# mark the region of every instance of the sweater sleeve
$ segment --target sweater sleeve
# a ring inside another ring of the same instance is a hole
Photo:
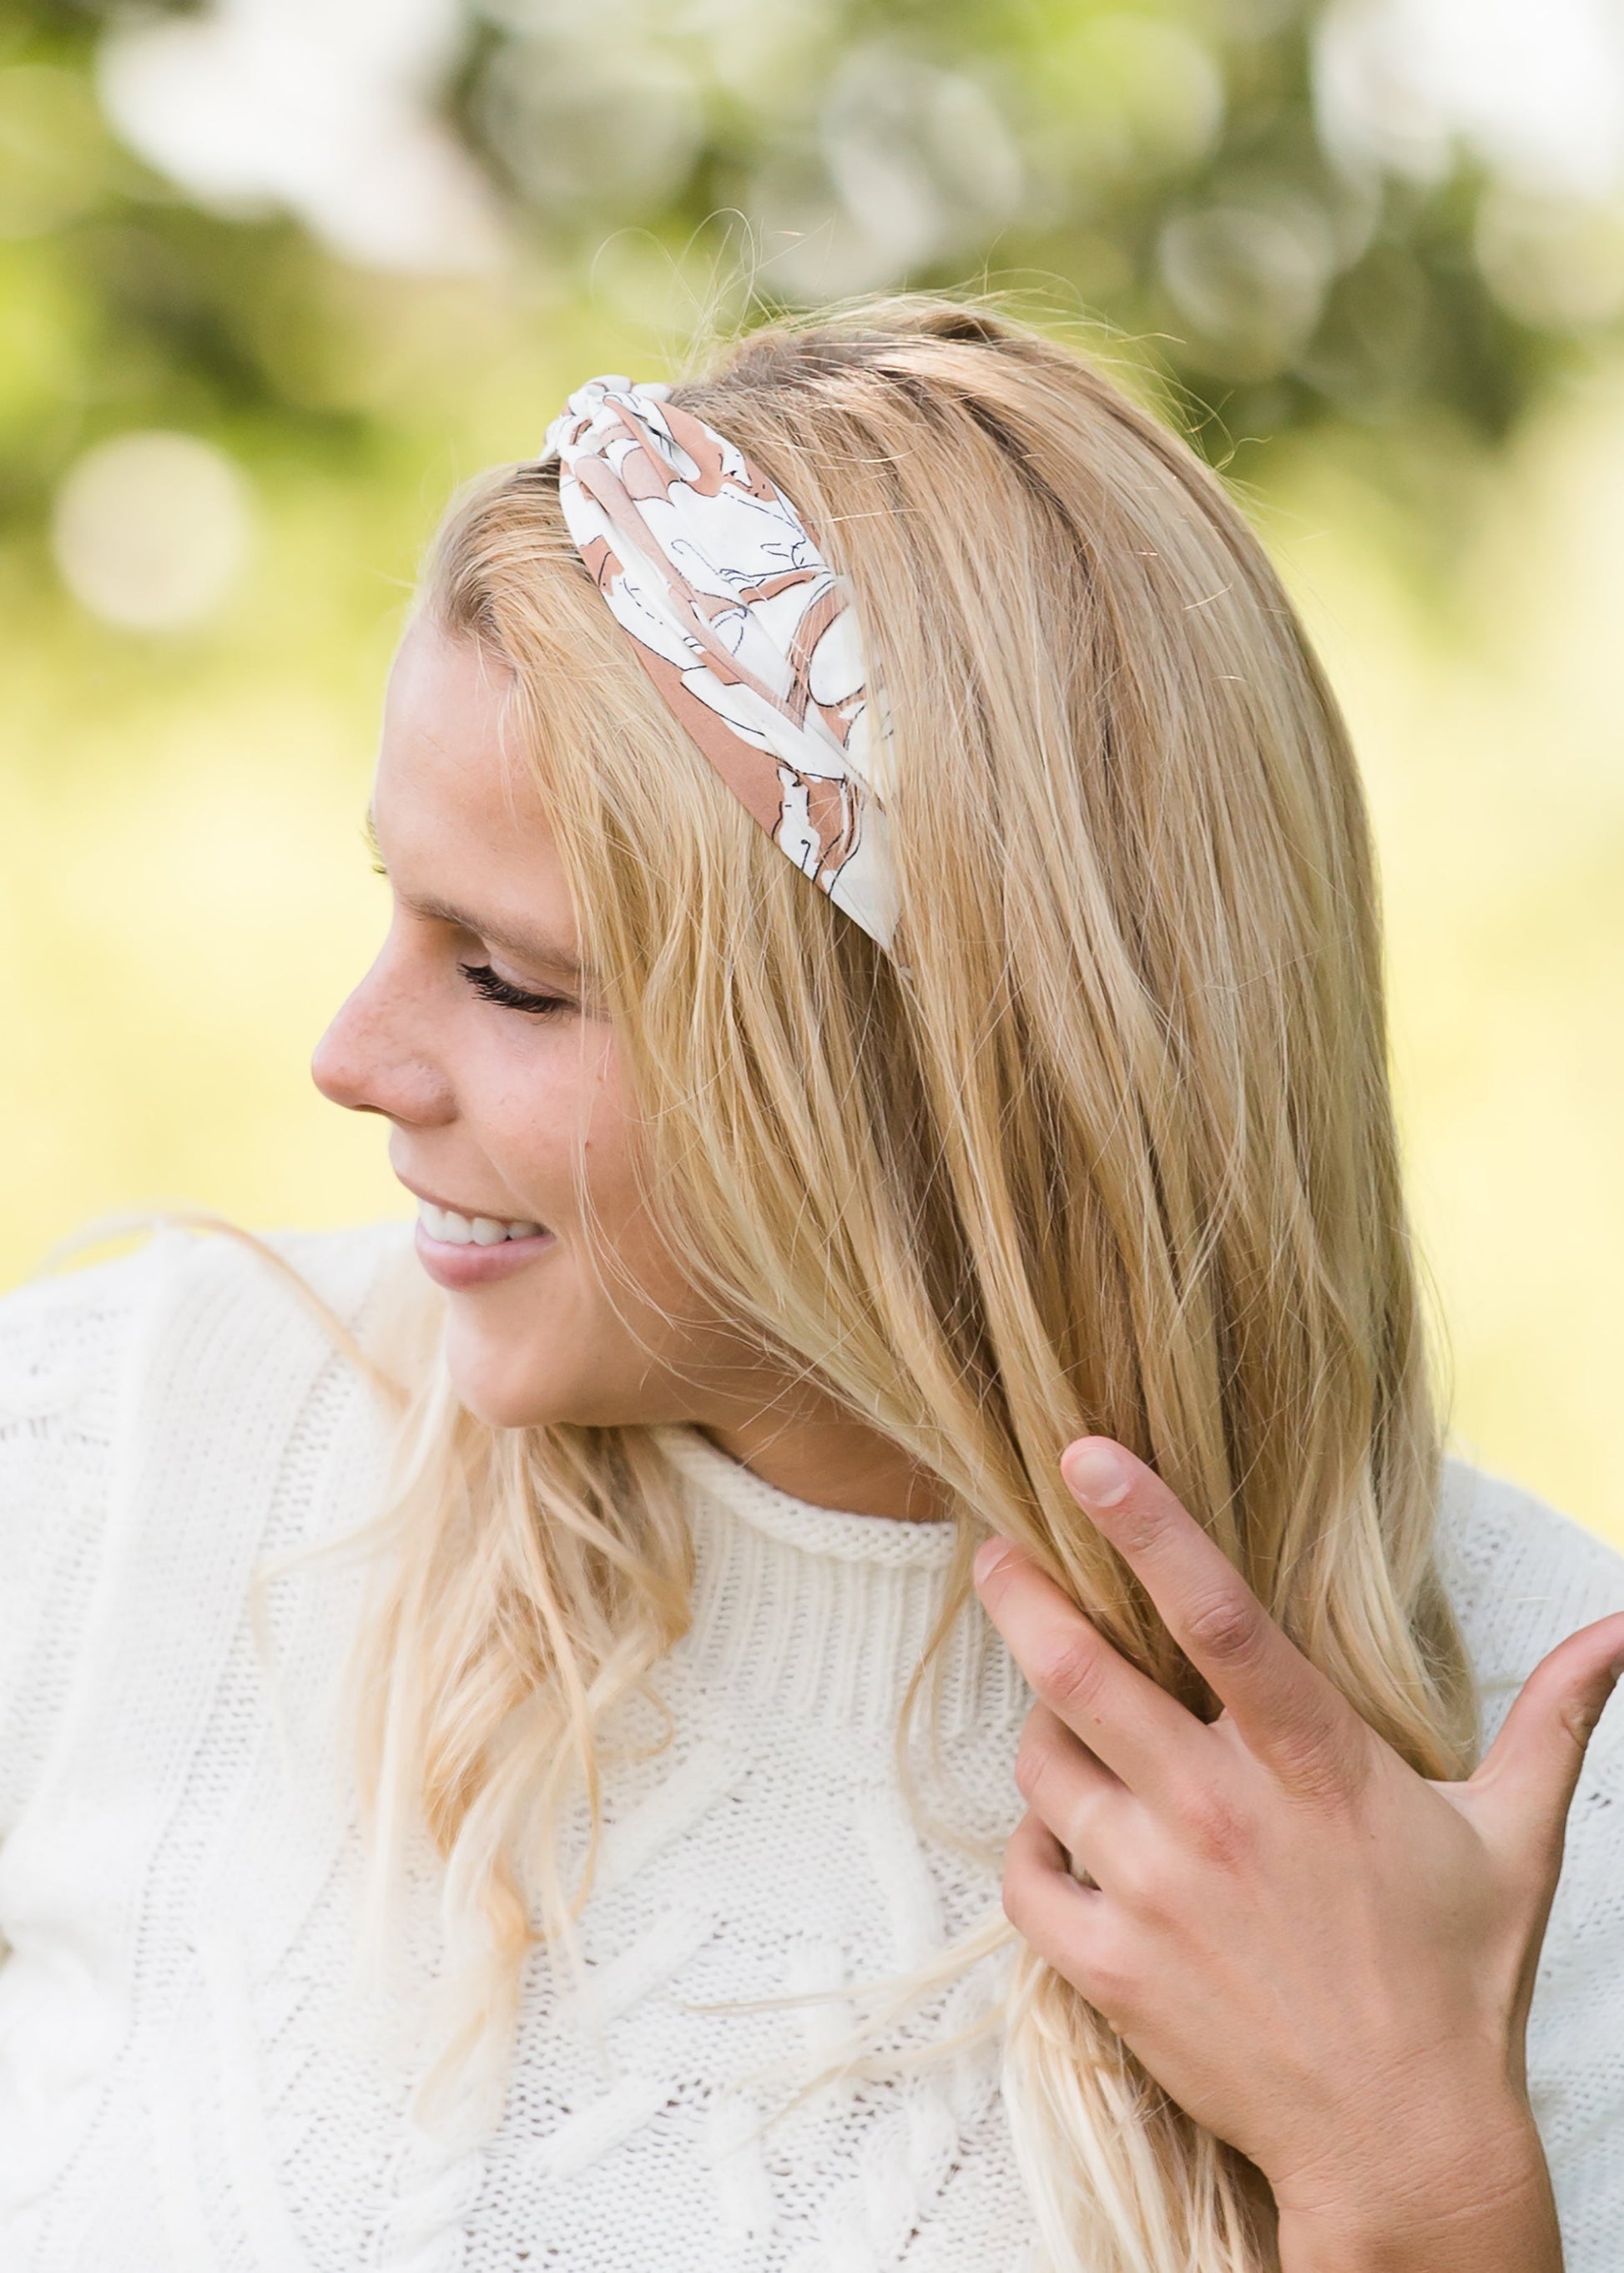
[[[114,1465],[125,1362],[174,1240],[162,1237],[132,1257],[25,1286],[0,1300],[0,1841],[10,1834],[44,1767],[69,1694],[100,1564]]]
[[[1617,2273],[1624,2265],[1624,1692],[1620,1687],[1593,1735],[1569,1817],[1561,1878],[1543,1948],[1528,2038],[1530,2091],[1553,2177],[1563,2232],[1566,2273]],[[1544,1655],[1573,1631],[1624,1607],[1624,1559],[1530,1495],[1462,1464],[1452,1463],[1444,1501],[1444,1564],[1484,1697],[1486,1735],[1496,1733],[1521,1684]]]

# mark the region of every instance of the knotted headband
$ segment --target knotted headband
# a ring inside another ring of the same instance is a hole
[[[876,784],[887,735],[868,677],[850,589],[823,558],[790,500],[734,446],[698,417],[668,401],[668,387],[604,375],[577,389],[548,430],[540,462],[559,460],[560,503],[573,542],[653,682],[718,773],[788,857],[888,952],[897,923],[897,899],[885,815]]]

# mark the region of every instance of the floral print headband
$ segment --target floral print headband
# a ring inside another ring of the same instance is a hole
[[[698,417],[669,401],[667,386],[602,375],[577,389],[548,430],[539,462],[559,461],[560,505],[574,544],[655,686],[716,770],[786,855],[889,953],[897,921],[897,892],[879,781],[890,734],[868,674],[851,589],[822,557],[792,503],[740,451]]]

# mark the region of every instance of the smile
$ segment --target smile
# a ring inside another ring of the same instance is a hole
[[[524,1271],[557,1245],[556,1234],[530,1219],[508,1220],[444,1208],[419,1197],[416,1246],[418,1261],[428,1277],[443,1289],[456,1292],[488,1287]]]
[[[506,1221],[482,1215],[469,1216],[419,1199],[418,1221],[429,1238],[445,1245],[492,1247],[506,1242],[536,1238],[544,1227],[531,1220]]]

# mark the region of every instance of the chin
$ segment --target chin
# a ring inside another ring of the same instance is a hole
[[[577,1418],[565,1384],[537,1377],[537,1370],[514,1363],[511,1353],[460,1352],[454,1336],[447,1342],[447,1371],[459,1401],[474,1417],[497,1429],[515,1429],[567,1422]]]
[[[457,1399],[473,1416],[494,1428],[513,1429],[545,1424],[565,1417],[557,1410],[557,1393],[562,1384],[546,1379],[546,1368],[536,1362],[540,1353],[529,1353],[511,1338],[478,1330],[470,1315],[467,1301],[452,1295],[445,1345],[446,1367]]]
[[[553,1352],[461,1330],[454,1316],[446,1347],[447,1371],[459,1400],[474,1417],[498,1429],[565,1425],[604,1427],[640,1423],[668,1416],[643,1408],[647,1400],[612,1379],[608,1367],[590,1364],[590,1350],[577,1351],[567,1371],[547,1362]]]
[[[467,1384],[453,1374],[452,1377],[460,1404],[476,1419],[495,1429],[510,1429],[545,1425],[560,1419],[560,1415],[523,1395],[493,1391],[482,1383]]]

